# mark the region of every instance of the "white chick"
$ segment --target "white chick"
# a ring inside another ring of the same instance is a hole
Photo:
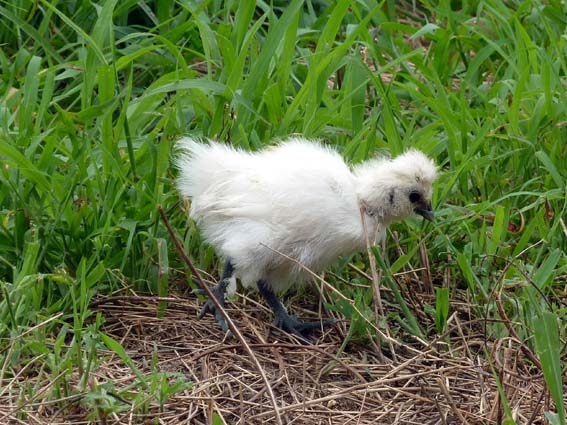
[[[436,177],[436,165],[420,151],[410,150],[394,159],[379,158],[370,160],[350,168],[336,151],[317,142],[295,137],[259,152],[249,153],[217,142],[201,143],[190,138],[178,141],[179,154],[176,164],[180,172],[177,183],[180,194],[192,199],[190,214],[200,227],[205,240],[225,258],[225,268],[220,283],[213,290],[219,302],[224,303],[227,286],[238,276],[244,286],[258,289],[275,314],[275,324],[282,329],[302,338],[311,330],[332,323],[332,321],[306,323],[289,314],[275,294],[306,278],[304,270],[297,262],[315,272],[322,271],[341,256],[352,254],[365,248],[365,237],[360,208],[365,210],[368,229],[379,223],[382,232],[389,223],[406,218],[416,213],[431,221],[434,216],[431,206],[432,184]],[[199,316],[211,311],[225,331],[228,325],[209,300]]]

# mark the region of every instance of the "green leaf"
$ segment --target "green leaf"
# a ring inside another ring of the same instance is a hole
[[[559,188],[565,188],[565,180],[554,163],[552,161],[548,155],[543,151],[538,151],[535,155],[537,159],[541,162],[544,167],[549,173],[556,184]]]
[[[489,241],[488,248],[488,253],[492,255],[496,254],[497,250],[502,244],[502,240],[505,233],[507,229],[507,218],[508,216],[506,208],[497,204],[495,217],[493,225],[492,235]]]
[[[24,85],[22,110],[20,116],[20,127],[22,130],[22,135],[26,136],[30,135],[34,127],[32,123],[37,104],[39,84],[39,74],[41,62],[41,58],[37,56],[33,56],[29,62]]]
[[[178,81],[164,84],[152,89],[143,96],[146,97],[161,93],[167,93],[175,91],[195,89],[199,90],[206,94],[221,94],[225,91],[226,87],[225,85],[212,80],[202,79],[186,79]]]
[[[446,329],[447,321],[449,313],[449,288],[436,288],[436,311],[435,309],[436,326],[438,333],[442,333]]]
[[[563,254],[562,250],[558,249],[554,249],[549,255],[533,275],[533,281],[538,285],[540,289],[543,289],[550,280],[554,274],[558,263]]]
[[[117,354],[122,361],[131,369],[136,376],[139,382],[147,389],[148,385],[146,380],[144,376],[136,366],[130,357],[120,343],[111,337],[105,334],[101,333],[100,336],[101,339],[108,348],[110,350]]]
[[[213,412],[213,425],[226,425],[222,418],[217,412]]]
[[[158,290],[158,295],[161,297],[167,297],[169,294],[169,265],[168,246],[166,240],[162,238],[158,238],[156,241],[157,245],[158,257],[158,274],[157,278]],[[164,312],[167,305],[168,304],[164,302],[159,302],[159,318],[163,317]]]
[[[562,366],[560,357],[561,351],[561,344],[558,325],[558,320],[554,313],[547,311],[543,311],[540,315],[534,316],[533,321],[535,340],[536,352],[541,363],[542,369],[547,386],[555,403],[557,410],[558,424],[565,425],[565,403],[563,389],[563,377]]]
[[[432,23],[428,23],[425,25],[411,36],[410,39],[415,39],[426,35],[433,34],[440,28],[438,25]]]

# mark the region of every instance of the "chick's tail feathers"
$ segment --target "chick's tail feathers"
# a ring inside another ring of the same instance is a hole
[[[238,154],[232,147],[212,142],[208,143],[204,143],[192,138],[187,137],[179,140],[176,145],[177,156],[175,160],[176,165],[180,173],[177,182],[177,186],[180,193],[185,197],[195,197],[201,195],[206,192],[213,182],[221,182],[231,175],[230,163],[236,164],[238,161]]]
[[[255,183],[258,179],[257,172],[250,163],[254,161],[254,156],[217,142],[202,143],[190,138],[185,138],[178,141],[177,148],[179,155],[176,160],[176,165],[180,172],[177,181],[177,187],[182,196],[191,198],[191,217],[198,221],[205,219],[210,222],[218,220],[223,221],[234,218],[256,219],[265,215],[269,192]]]

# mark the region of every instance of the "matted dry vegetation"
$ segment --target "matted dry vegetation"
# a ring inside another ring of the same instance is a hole
[[[267,377],[276,399],[282,424],[481,424],[500,423],[503,413],[494,376],[482,350],[488,350],[518,424],[544,423],[543,412],[550,401],[544,388],[543,378],[535,369],[527,370],[522,352],[513,340],[485,341],[482,335],[482,323],[467,322],[457,313],[450,318],[448,337],[425,345],[415,341],[395,346],[394,352],[377,353],[374,346],[350,344],[339,354],[347,323],[341,323],[324,334],[312,345],[303,345],[271,326],[269,313],[246,297],[228,311],[237,322]],[[105,317],[104,332],[120,342],[139,370],[148,374],[155,370],[183,373],[192,383],[191,387],[170,397],[161,408],[155,401],[143,415],[127,405],[129,401],[118,398],[125,406],[121,412],[109,415],[107,423],[211,424],[216,423],[237,424],[277,423],[275,412],[264,383],[250,357],[236,339],[230,336],[224,338],[211,315],[200,321],[195,318],[201,305],[196,299],[170,298],[163,318],[158,318],[160,299],[144,297],[113,297],[99,300],[94,308]],[[0,416],[8,423],[24,423],[6,415],[17,410],[27,412],[28,423],[88,423],[88,413],[82,405],[80,396],[43,403],[32,400],[20,405],[21,395],[5,388],[0,399]],[[91,386],[111,382],[118,391],[138,381],[135,373],[115,353],[107,352],[91,375]],[[24,389],[23,380],[33,381],[33,376],[22,374],[14,385]],[[45,382],[46,392],[51,383]]]

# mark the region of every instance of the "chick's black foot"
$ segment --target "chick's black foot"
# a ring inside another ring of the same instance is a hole
[[[219,284],[212,288],[211,291],[220,305],[224,308],[226,301],[225,297],[226,289],[229,284],[230,280],[234,273],[234,268],[230,259],[226,259],[225,266]],[[198,319],[202,319],[207,313],[213,314],[221,329],[225,332],[229,330],[227,322],[215,304],[211,299],[208,299],[203,307],[199,312]],[[193,290],[193,294],[202,295],[207,295],[207,292],[203,288]]]
[[[285,331],[298,337],[302,342],[309,343],[309,341],[306,337],[314,330],[323,328],[336,323],[336,320],[327,320],[312,322],[303,322],[295,316],[290,316],[285,307],[277,297],[269,285],[261,279],[257,284],[260,293],[266,301],[274,313],[275,318],[274,323],[275,326]]]
[[[336,320],[328,320],[309,322],[302,322],[297,316],[293,316],[284,311],[279,311],[275,315],[274,326],[275,326],[289,333],[299,337],[303,340],[315,330],[321,330],[328,326],[335,324]]]
[[[221,313],[217,308],[214,302],[210,299],[208,299],[205,304],[200,311],[198,315],[198,320],[202,319],[205,315],[209,313],[213,315],[223,332],[226,332],[228,329],[228,325],[226,321]],[[225,295],[226,285],[221,284],[211,288],[211,290],[216,299],[224,309],[225,303]],[[198,289],[192,292],[199,295],[206,295],[206,292],[202,289]]]

